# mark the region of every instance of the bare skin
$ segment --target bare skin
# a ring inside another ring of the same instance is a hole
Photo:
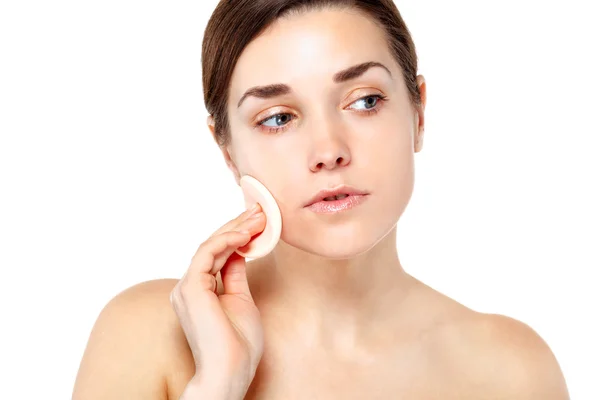
[[[311,344],[312,338],[305,331],[289,329],[298,325],[295,315],[272,306],[278,304],[272,297],[275,291],[268,266],[262,259],[248,262],[248,280],[265,328],[265,350],[255,377],[245,399],[366,399],[388,399],[392,398],[415,399],[537,399],[568,399],[567,388],[556,360],[544,341],[526,324],[505,316],[479,313],[455,301],[407,274],[410,287],[403,304],[389,304],[396,309],[395,317],[385,321],[372,321],[375,326],[370,337],[354,348],[337,351],[333,348]],[[163,301],[162,318],[170,324],[174,333],[164,345],[166,350],[156,352],[158,357],[168,356],[164,373],[168,398],[177,400],[196,371],[189,347],[169,304],[168,296],[177,279],[156,281],[155,296]],[[525,366],[539,370],[528,377]],[[543,385],[528,381],[543,378]],[[218,292],[223,290],[219,279]]]
[[[262,259],[247,262],[249,285],[261,313],[265,334],[265,351],[245,399],[391,399],[535,399],[564,400],[569,398],[565,381],[556,359],[544,340],[527,325],[517,320],[500,315],[479,313],[460,304],[407,274],[410,288],[401,304],[389,304],[392,318],[371,321],[374,327],[370,336],[358,344],[337,349],[310,342],[316,339],[308,330],[292,329],[301,323],[294,314],[278,306],[276,285],[271,266]],[[73,400],[117,398],[156,400],[178,400],[188,383],[197,372],[189,345],[168,297],[179,279],[161,279],[138,284],[117,295],[104,309],[94,327],[79,370],[74,390]],[[223,292],[222,281],[218,279],[218,294]]]
[[[275,309],[272,294],[274,290],[269,279],[268,267],[260,260],[248,262],[248,277],[253,296],[260,310],[265,332],[265,351],[254,380],[245,399],[299,398],[366,398],[377,398],[371,391],[377,386],[380,398],[390,398],[402,394],[423,395],[433,389],[429,381],[440,373],[446,376],[448,371],[441,370],[433,361],[439,362],[444,358],[432,350],[440,348],[439,333],[450,320],[459,321],[477,317],[477,313],[471,311],[412,278],[411,289],[404,303],[398,310],[398,317],[376,327],[371,337],[360,346],[341,354],[330,347],[312,345],[306,332],[289,328],[299,324],[293,314]],[[167,376],[169,399],[177,399],[196,370],[184,336],[182,332],[171,346],[180,352],[172,358],[172,371],[177,371],[178,376]],[[175,284],[176,280],[164,281],[164,294]],[[413,313],[402,313],[400,308],[412,308]],[[414,388],[415,382],[420,382],[420,387]],[[422,310],[427,310],[429,315],[423,315]],[[220,283],[218,291],[223,290]],[[170,313],[166,306],[164,312]]]

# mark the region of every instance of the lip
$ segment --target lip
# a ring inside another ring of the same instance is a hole
[[[329,201],[318,201],[305,207],[312,211],[319,214],[333,214],[348,210],[353,208],[364,202],[368,196],[367,194],[352,194],[342,199]]]
[[[356,195],[367,195],[367,192],[358,189],[352,186],[343,184],[331,189],[324,189],[315,194],[304,207],[308,207],[315,203],[323,201],[324,197],[334,196],[339,194]]]

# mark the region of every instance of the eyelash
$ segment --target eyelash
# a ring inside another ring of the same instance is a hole
[[[277,113],[279,114],[274,114],[260,121],[253,126],[269,133],[276,133],[286,129],[289,124],[289,122],[282,126],[278,127],[269,127],[263,128],[262,125],[265,122],[278,116],[285,115],[290,115],[293,117],[292,120],[296,117],[290,113]],[[362,111],[358,111],[359,113],[363,113],[367,115],[375,114],[379,111],[382,106],[380,104],[388,99],[387,96],[376,94],[368,95],[355,100],[352,104],[360,100],[363,100],[372,97],[378,98],[377,104],[373,108]]]

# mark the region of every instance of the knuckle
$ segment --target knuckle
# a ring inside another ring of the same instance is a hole
[[[200,275],[199,280],[200,285],[203,290],[208,290],[212,291],[214,289],[214,285],[216,285],[216,280],[215,276],[211,274],[206,273]]]
[[[187,301],[189,299],[196,289],[194,287],[194,283],[189,279],[187,279],[183,281],[182,280],[180,289],[178,292],[178,296],[182,301],[183,302]]]

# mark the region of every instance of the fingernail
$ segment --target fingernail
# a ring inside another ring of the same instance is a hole
[[[257,204],[256,202],[250,210],[251,215],[252,214],[256,212],[259,208],[259,204],[257,201]]]
[[[264,214],[263,212],[259,212],[259,213],[252,214],[249,218],[250,219],[256,219],[260,217]]]

